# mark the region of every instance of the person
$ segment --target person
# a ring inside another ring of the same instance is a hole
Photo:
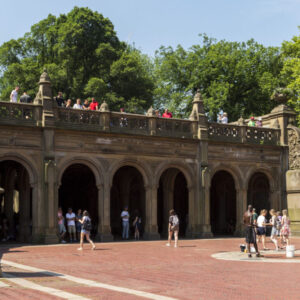
[[[81,104],[81,99],[79,98],[75,101],[77,102],[73,105],[73,109],[83,109],[82,105]]]
[[[262,211],[261,209],[260,215],[257,219],[257,234],[258,238],[257,239],[257,244],[259,241],[261,237],[261,239],[263,247],[264,250],[268,250],[265,245],[266,229],[267,222],[266,217],[267,212],[264,208]]]
[[[281,230],[283,238],[285,241],[287,245],[289,245],[290,239],[289,241],[290,233],[290,220],[287,214],[287,210],[285,208],[282,212],[283,215],[281,221]]]
[[[90,105],[88,99],[86,99],[85,98],[84,103],[82,107],[84,110],[89,110],[90,109]]]
[[[257,221],[258,217],[258,215],[256,211],[256,208],[253,208],[253,220],[256,221]]]
[[[96,247],[92,240],[90,238],[90,232],[92,227],[91,220],[87,211],[86,210],[83,212],[83,216],[81,220],[80,218],[79,221],[82,225],[81,229],[80,242],[80,246],[78,249],[79,251],[83,250],[83,244],[84,238],[85,236],[87,240],[92,246],[91,250],[95,250]]]
[[[82,210],[80,209],[79,208],[75,217],[76,234],[76,237],[79,241],[80,237],[81,229],[81,225],[80,220],[81,220],[83,216],[82,214]]]
[[[66,108],[72,108],[72,100],[70,99],[68,99],[66,103]]]
[[[24,92],[22,96],[20,98],[20,102],[23,103],[30,103],[32,102],[32,98],[26,93],[28,92]]]
[[[221,123],[226,124],[228,123],[228,116],[226,112],[224,112],[221,119]]]
[[[252,115],[248,123],[248,126],[253,127],[255,127],[256,122],[255,124],[255,119]]]
[[[92,101],[90,104],[90,110],[98,110],[98,103],[95,99],[93,96]]]
[[[128,125],[128,119],[126,117],[122,116],[120,119],[120,127],[127,127]],[[125,112],[124,108],[120,108],[120,113],[124,114]]]
[[[129,237],[129,220],[130,216],[128,211],[128,207],[126,206],[125,205],[124,209],[121,214],[122,224],[123,229],[122,234],[122,239],[128,239]]]
[[[168,244],[167,242],[166,246],[171,246],[171,242],[173,234],[174,232],[174,241],[175,239],[174,247],[177,248],[178,246],[178,242],[179,224],[179,219],[174,209],[171,209],[169,212],[169,216],[168,235]]]
[[[18,96],[19,86],[16,86],[14,90],[13,89],[10,95],[10,102],[17,103],[18,101]]]
[[[276,228],[277,222],[276,223],[277,216],[274,209],[271,209],[270,212],[271,217],[270,222],[270,223],[272,226],[271,234],[270,238],[272,242],[273,242],[275,246],[275,250],[277,251],[279,250],[278,245],[277,237],[278,233],[277,226]]]
[[[246,238],[247,247],[248,251],[249,251],[248,256],[250,259],[252,257],[251,252],[251,245],[252,243],[254,247],[256,252],[256,257],[260,257],[260,254],[258,250],[256,239],[256,234],[255,230],[256,222],[253,218],[253,209],[252,205],[248,205],[248,210],[244,213],[243,218],[243,222],[246,228],[245,234]]]
[[[142,223],[140,215],[138,211],[136,209],[135,214],[135,218],[133,222],[133,224],[135,231],[134,235],[135,239],[135,240],[139,240],[140,239],[141,227]]]
[[[160,113],[158,109],[156,110],[155,111],[155,117],[160,117]]]
[[[58,94],[55,98],[56,102],[59,107],[63,107],[64,105],[64,99],[62,93],[63,92],[58,92]]]
[[[167,110],[169,109],[165,109],[165,111],[162,116],[164,118],[172,118],[173,117],[172,113]]]
[[[66,218],[67,222],[68,232],[70,236],[70,242],[76,241],[76,239],[75,232],[76,234],[75,225],[75,219],[76,217],[73,211],[72,212],[72,208],[69,208],[68,211],[67,215],[66,213]]]
[[[59,236],[61,243],[66,243],[66,241],[64,239],[66,233],[66,229],[64,224],[64,220],[62,208],[60,206],[58,209],[57,220],[58,218],[58,224]]]
[[[257,127],[262,127],[262,119],[263,118],[259,117],[256,122],[255,125]]]

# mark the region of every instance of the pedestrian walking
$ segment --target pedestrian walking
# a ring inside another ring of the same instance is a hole
[[[175,242],[174,247],[177,248],[178,246],[178,242],[179,224],[179,219],[174,209],[173,209],[169,211],[169,216],[168,235],[168,243],[165,245],[170,247],[173,234],[174,234],[174,238]]]
[[[268,210],[265,209],[261,210],[260,215],[257,219],[257,244],[260,240],[261,239],[263,247],[263,250],[268,250],[265,245],[266,229],[267,222],[266,217],[267,211]]]
[[[138,211],[135,211],[135,217],[133,222],[134,230],[135,233],[134,234],[135,240],[139,240],[140,239],[140,235],[141,231],[142,223],[141,217]]]
[[[78,221],[81,220],[83,216],[82,214],[82,210],[80,209],[79,208],[75,217],[75,222],[76,232],[76,236],[77,240],[80,240],[81,228],[82,227],[80,222]]]
[[[89,216],[88,211],[84,210],[82,219],[79,219],[79,221],[82,225],[80,240],[80,248],[78,248],[79,251],[83,250],[83,244],[84,238],[85,236],[87,240],[92,246],[91,250],[92,249],[93,251],[96,247],[92,240],[90,238],[90,234],[92,227],[91,220]]]
[[[61,207],[59,207],[58,210],[57,218],[58,220],[59,239],[60,239],[61,243],[66,243],[66,241],[64,239],[66,232],[66,230],[64,222],[63,212]]]
[[[282,228],[281,230],[283,238],[287,245],[288,247],[290,240],[290,232],[291,234],[290,227],[290,220],[287,214],[287,210],[286,209],[282,211],[283,216],[282,217],[281,224]]]
[[[270,212],[271,217],[270,222],[271,226],[272,224],[271,236],[270,238],[272,242],[273,242],[275,246],[275,250],[277,251],[279,250],[278,246],[278,242],[277,237],[279,234],[279,232],[276,226],[277,226],[277,216],[274,209],[271,209]]]
[[[253,209],[252,205],[248,205],[248,210],[244,213],[243,218],[243,222],[246,228],[245,233],[247,246],[248,252],[249,250],[248,257],[250,258],[252,257],[251,252],[251,245],[252,243],[254,247],[256,252],[256,257],[260,257],[260,254],[258,250],[256,239],[256,231],[255,233],[256,220],[254,220],[253,215]]]
[[[70,239],[70,242],[77,241],[76,238],[75,217],[76,218],[75,214],[72,210],[72,208],[69,208],[67,213],[66,216],[68,231]]]
[[[121,214],[122,224],[123,229],[122,232],[122,239],[124,239],[128,240],[129,236],[129,221],[130,215],[128,211],[128,207],[126,206],[125,205],[124,209]]]

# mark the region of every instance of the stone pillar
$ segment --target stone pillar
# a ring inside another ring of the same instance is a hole
[[[247,210],[247,190],[246,188],[236,189],[236,227],[234,235],[237,236],[242,236],[244,233],[243,217],[243,213]]]
[[[287,171],[286,176],[287,198],[288,212],[291,222],[291,226],[292,236],[300,236],[300,171],[299,169],[297,170],[291,170]]]
[[[39,173],[39,182],[33,183],[31,184],[32,188],[32,242],[37,243],[43,243],[44,241],[44,231],[46,222],[45,217],[45,212],[44,201],[42,201],[44,197],[43,194],[44,193],[43,188],[43,173]]]
[[[101,184],[97,186],[98,190],[98,217],[99,215],[98,233],[97,240],[98,240],[102,242],[108,242],[113,241],[113,237],[111,233],[110,218],[110,191],[111,187],[109,183],[105,182],[103,185]]]
[[[168,235],[168,229],[169,215],[169,211],[174,208],[174,199],[173,190],[168,181],[163,185],[163,210],[164,208],[163,215],[163,226],[162,233],[163,237],[167,237]]]
[[[154,239],[159,239],[160,235],[158,234],[157,217],[157,191],[158,187],[155,185],[147,185],[146,187],[145,185],[145,190],[146,198],[145,196],[146,208],[146,212],[145,229],[144,238],[153,240]]]

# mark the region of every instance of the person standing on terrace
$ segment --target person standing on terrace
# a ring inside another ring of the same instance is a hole
[[[92,101],[90,104],[90,110],[98,110],[98,103],[95,99],[93,96]]]
[[[263,118],[259,117],[256,122],[255,125],[257,127],[262,127],[262,119]]]
[[[221,123],[226,124],[228,123],[228,116],[226,112],[224,112],[221,119]]]
[[[64,105],[64,99],[62,93],[63,92],[58,92],[58,94],[55,98],[56,101],[58,106],[61,107],[65,106]]]
[[[14,90],[11,92],[10,97],[10,102],[17,103],[18,99],[18,96],[19,86],[16,86]]]
[[[165,111],[162,116],[164,118],[172,118],[173,117],[172,113],[167,110],[169,109],[165,109]]]
[[[78,98],[76,101],[76,102],[73,106],[74,109],[83,109],[81,103],[81,99]]]
[[[255,119],[252,115],[248,123],[248,126],[253,127],[255,127],[256,126]]]
[[[89,110],[90,109],[90,105],[88,99],[86,99],[85,98],[84,103],[82,107],[84,110]]]

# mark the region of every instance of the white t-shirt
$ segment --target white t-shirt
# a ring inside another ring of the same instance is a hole
[[[73,106],[74,109],[82,109],[82,105],[80,104],[75,103]]]
[[[228,118],[229,117],[223,116],[221,120],[221,123],[225,123],[223,124],[228,123]]]
[[[266,227],[262,224],[265,223],[266,223],[266,218],[264,216],[260,215],[257,220],[257,226],[260,227]]]
[[[71,214],[67,213],[66,215],[67,223],[68,226],[75,226],[75,220],[70,220],[68,219],[75,218],[75,214],[73,211]]]
[[[15,90],[14,89],[11,93],[11,97],[10,102],[12,102],[16,103],[17,102],[18,92]]]
[[[130,216],[128,212],[129,211],[123,211],[121,214],[122,221],[128,222],[129,220],[129,216]]]

